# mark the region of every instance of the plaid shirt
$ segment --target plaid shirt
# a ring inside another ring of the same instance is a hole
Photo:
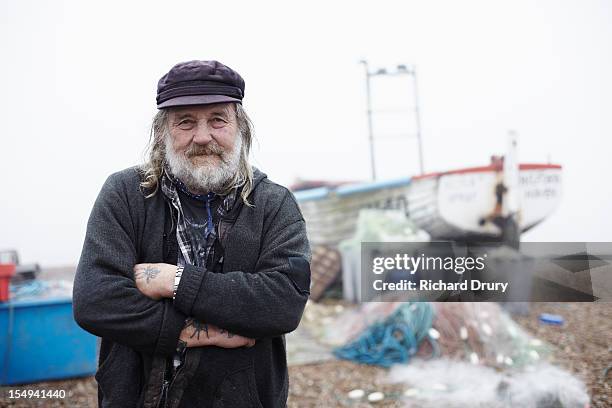
[[[233,207],[235,203],[237,195],[237,189],[232,190],[232,192],[224,197],[222,203],[218,207],[216,211],[217,216],[217,222],[213,223],[210,211],[210,202],[214,196],[210,194],[204,195],[195,195],[189,192],[180,181],[173,176],[168,169],[164,169],[164,173],[161,182],[161,188],[163,193],[178,212],[177,233],[177,239],[180,250],[178,260],[178,265],[183,265],[205,266],[208,259],[214,258],[214,243],[217,237],[217,232],[218,220],[229,212]],[[184,193],[196,199],[206,201],[209,218],[203,235],[200,231],[192,231],[191,224],[186,221],[179,197],[177,187],[181,189]]]
[[[203,195],[197,195],[190,192],[179,179],[175,178],[168,169],[164,167],[164,172],[161,179],[161,189],[166,198],[170,201],[178,213],[177,230],[177,239],[180,250],[178,255],[177,264],[182,266],[189,265],[205,267],[214,259],[214,244],[217,238],[219,220],[232,209],[236,201],[238,189],[232,190],[223,200],[216,210],[216,217],[212,216],[210,204],[216,195],[211,193]],[[197,200],[206,202],[207,220],[203,233],[197,224],[189,222],[186,218],[179,197],[178,190],[187,195]],[[174,358],[173,364],[175,371],[183,361],[183,349],[178,345]]]

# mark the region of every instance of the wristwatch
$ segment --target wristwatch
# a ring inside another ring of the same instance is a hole
[[[173,292],[173,299],[175,299],[178,288],[180,281],[184,268],[185,267],[181,265],[177,265],[177,268],[174,281]]]

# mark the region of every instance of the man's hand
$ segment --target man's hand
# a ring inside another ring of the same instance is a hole
[[[137,264],[133,267],[136,286],[143,294],[152,299],[157,300],[164,298],[172,298],[174,281],[177,269],[176,265],[172,265],[163,263],[145,263],[141,264]]]
[[[213,325],[200,322],[193,319],[189,318],[179,337],[180,341],[186,343],[186,347],[216,346],[226,348],[250,347],[255,344],[255,340],[230,333]]]

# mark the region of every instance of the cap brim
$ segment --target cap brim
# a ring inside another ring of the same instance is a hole
[[[220,103],[235,102],[239,103],[243,102],[239,99],[223,95],[195,95],[191,96],[183,96],[172,98],[157,105],[158,109],[173,107],[178,106],[201,105]]]

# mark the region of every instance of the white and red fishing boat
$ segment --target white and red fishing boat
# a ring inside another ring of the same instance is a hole
[[[543,221],[557,207],[561,194],[561,166],[554,164],[523,163],[519,165],[518,205],[514,207],[504,206],[504,196],[509,193],[503,183],[503,166],[493,163],[487,166],[460,169],[439,173],[434,173],[413,177],[407,197],[408,207],[408,214],[415,224],[429,233],[432,237],[452,239],[498,237],[503,231],[504,220],[513,219],[520,232],[525,232]]]
[[[533,228],[549,216],[560,202],[562,185],[562,168],[559,164],[541,163],[517,163],[516,158],[516,140],[511,138],[508,153],[503,157],[493,157],[489,165],[419,175],[409,178],[377,182],[346,184],[338,186],[326,186],[295,192],[296,197],[304,215],[310,240],[313,245],[335,245],[354,234],[359,211],[364,208],[401,209],[420,228],[428,232],[433,239],[467,240],[476,241],[502,240],[514,245],[518,242],[521,233]]]

